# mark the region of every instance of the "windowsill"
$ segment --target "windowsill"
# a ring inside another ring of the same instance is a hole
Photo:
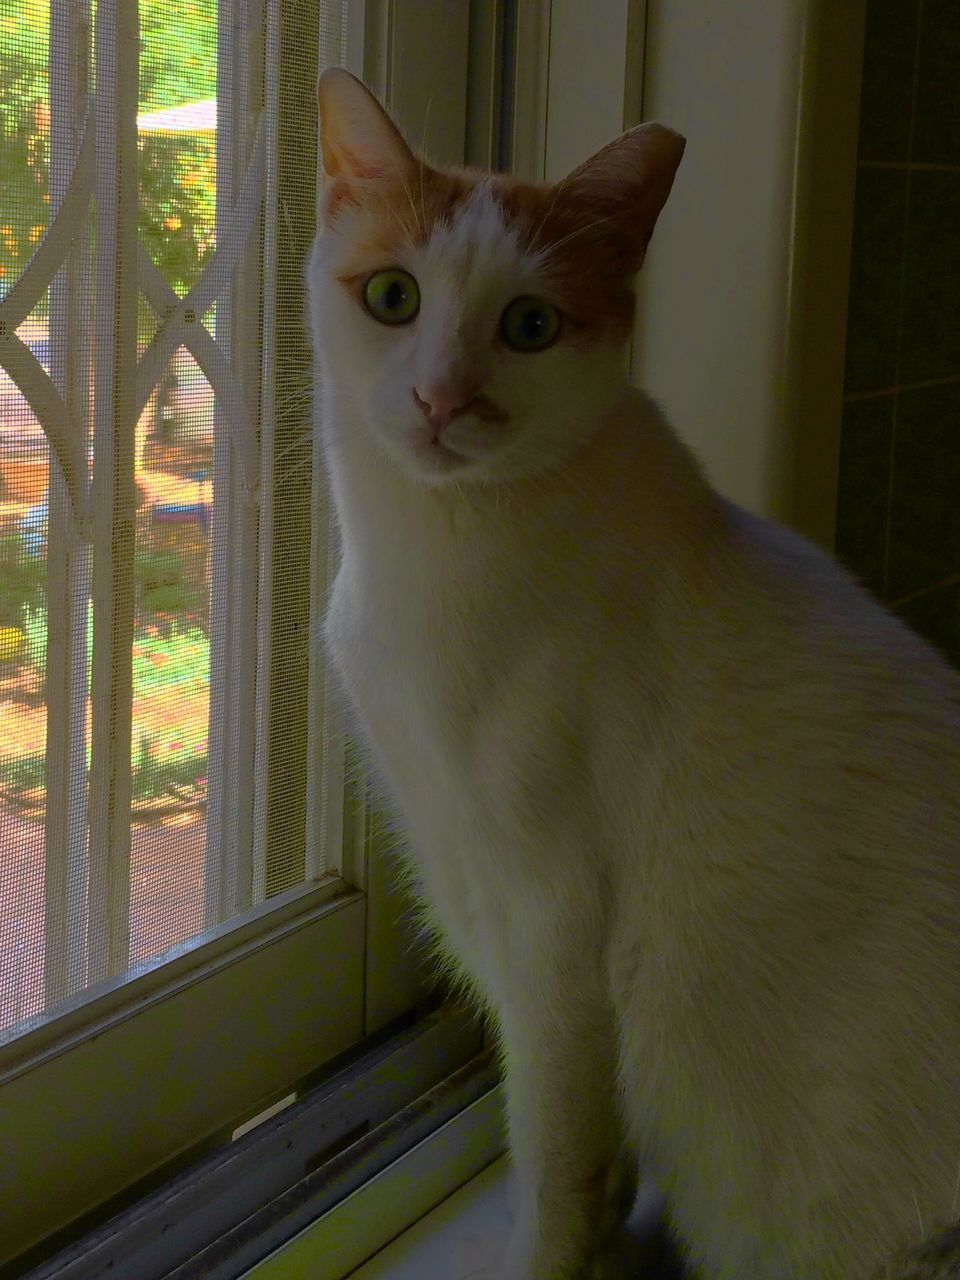
[[[349,1275],[352,1280],[499,1280],[512,1222],[513,1187],[508,1172],[502,1086],[497,1084],[244,1273],[244,1280],[340,1280]],[[644,1182],[625,1228],[605,1260],[609,1277],[645,1275],[646,1280],[679,1280],[683,1273],[664,1231],[655,1231],[663,1206],[663,1198],[650,1182]]]
[[[351,1280],[452,1280],[456,1277],[464,1277],[501,1256],[503,1245],[510,1228],[510,1217],[507,1205],[507,1157],[501,1157],[445,1200],[353,1273]]]
[[[459,1210],[480,1178],[501,1161],[506,1146],[502,1085],[495,1085],[349,1194],[245,1272],[243,1280],[299,1280],[308,1275],[314,1280],[341,1280],[345,1276],[355,1277],[393,1250],[428,1239],[436,1223],[463,1222]],[[499,1196],[503,1213],[506,1205],[501,1184],[491,1190],[491,1199],[479,1209],[481,1236],[499,1219],[490,1216]],[[422,1261],[402,1274],[424,1276]],[[444,1280],[452,1280],[448,1253]],[[457,1224],[444,1229],[459,1231]]]
[[[353,1273],[350,1280],[492,1280],[500,1275],[497,1264],[502,1257],[511,1222],[508,1182],[509,1161],[504,1155],[479,1173]],[[653,1280],[680,1275],[667,1264],[648,1263],[641,1257],[642,1239],[652,1231],[662,1208],[662,1199],[651,1185],[643,1184],[617,1256],[622,1260],[618,1270],[625,1278],[643,1274]]]

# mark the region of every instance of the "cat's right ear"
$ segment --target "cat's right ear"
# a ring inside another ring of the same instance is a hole
[[[641,264],[657,220],[670,191],[685,148],[685,139],[678,133],[657,122],[648,122],[627,131],[580,165],[561,185],[563,200],[575,210],[587,231],[594,227],[596,236],[605,239],[612,237],[622,246],[624,267],[630,272],[636,271]]]
[[[324,213],[328,217],[343,203],[355,203],[358,197],[357,181],[401,176],[416,165],[416,159],[395,125],[372,93],[351,73],[339,67],[329,67],[320,75],[317,88],[321,146],[326,194]]]

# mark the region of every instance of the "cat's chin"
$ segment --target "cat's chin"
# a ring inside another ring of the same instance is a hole
[[[403,468],[411,478],[421,482],[436,485],[448,480],[457,480],[476,468],[475,462],[440,441],[430,441],[422,437],[406,450],[402,462]]]

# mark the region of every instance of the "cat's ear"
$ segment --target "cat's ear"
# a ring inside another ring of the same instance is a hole
[[[685,139],[678,133],[657,122],[650,122],[631,129],[593,155],[570,174],[561,186],[562,200],[575,206],[585,225],[589,219],[600,236],[617,236],[628,258],[635,258],[634,270],[641,264],[657,220],[671,189],[685,146]]]
[[[334,187],[328,194],[327,213],[332,212],[331,204],[351,200],[350,183],[356,180],[384,178],[401,175],[416,165],[416,160],[396,126],[371,92],[346,69],[331,67],[324,70],[319,79],[317,87],[321,145],[325,185]]]

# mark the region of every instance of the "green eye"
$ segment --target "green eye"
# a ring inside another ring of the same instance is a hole
[[[397,269],[389,269],[376,272],[368,279],[364,287],[363,296],[364,305],[371,316],[382,323],[390,325],[400,325],[408,323],[416,317],[420,304],[419,288],[415,279],[408,272]]]
[[[541,350],[552,344],[560,332],[561,322],[560,314],[553,305],[541,299],[528,296],[522,296],[513,300],[504,311],[501,320],[501,332],[506,344],[519,351],[530,352]]]

